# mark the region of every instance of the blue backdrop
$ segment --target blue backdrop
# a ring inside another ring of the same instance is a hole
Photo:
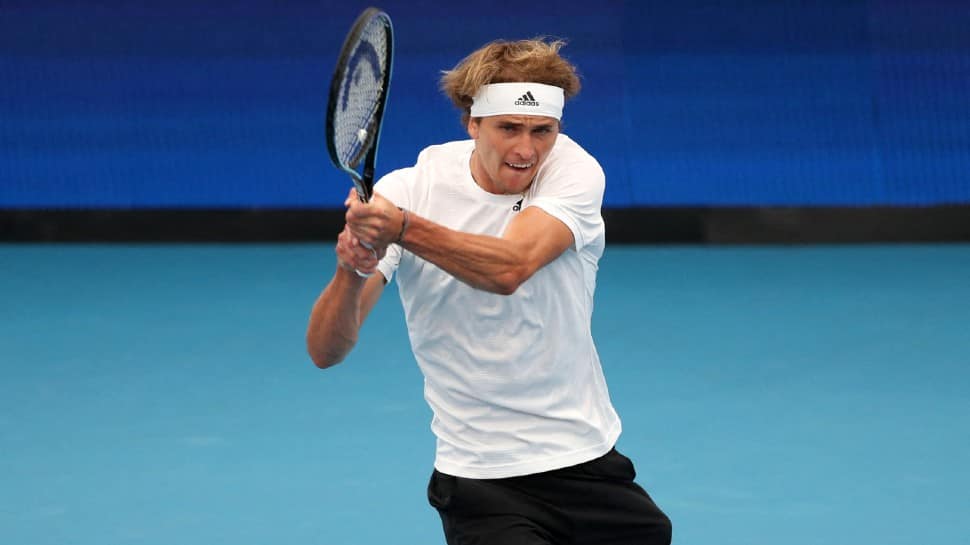
[[[585,90],[566,109],[565,130],[600,159],[608,175],[606,204],[612,207],[714,205],[918,205],[970,202],[970,3],[963,0],[699,1],[559,1],[555,3],[498,1],[473,3],[387,0],[380,4],[393,18],[398,39],[395,70],[378,171],[410,165],[419,150],[428,144],[463,137],[457,113],[437,90],[438,73],[489,39],[550,35],[569,39],[565,52],[581,69]],[[339,45],[363,3],[291,0],[128,1],[0,0],[0,208],[279,207],[339,207],[350,183],[330,166],[325,152],[323,122],[328,83]]]

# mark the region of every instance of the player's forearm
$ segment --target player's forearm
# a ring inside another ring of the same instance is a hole
[[[411,213],[409,225],[403,238],[399,243],[406,249],[430,262],[474,288],[505,295],[512,294],[536,269],[531,265],[529,249],[522,244],[495,237],[465,233],[449,229]]]
[[[356,344],[361,323],[360,301],[365,280],[352,271],[339,267],[334,277],[314,304],[308,326],[306,338],[308,352],[316,366],[323,369],[341,362]]]

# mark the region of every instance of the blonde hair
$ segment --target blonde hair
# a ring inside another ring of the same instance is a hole
[[[533,82],[561,87],[567,100],[579,93],[580,83],[575,66],[560,56],[559,51],[566,43],[561,40],[547,41],[541,38],[527,40],[511,41],[499,40],[488,43],[466,57],[451,70],[443,72],[440,83],[443,92],[462,113],[462,125],[466,126],[470,118],[470,109],[475,95],[482,86],[490,83]]]

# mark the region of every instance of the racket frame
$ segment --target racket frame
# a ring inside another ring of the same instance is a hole
[[[394,46],[393,39],[393,27],[389,16],[377,8],[369,7],[358,16],[344,41],[331,81],[326,120],[327,142],[328,151],[335,166],[350,176],[361,201],[368,202],[372,195],[378,144],[392,75]],[[359,44],[364,29],[375,18],[383,19],[382,27],[386,34],[386,75],[383,79],[384,87],[370,126],[367,130],[367,140],[361,145],[366,150],[362,173],[344,163],[336,150],[334,122],[340,88],[344,84],[345,78],[351,75],[347,73],[350,57]]]

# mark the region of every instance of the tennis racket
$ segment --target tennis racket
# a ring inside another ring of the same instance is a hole
[[[381,126],[390,84],[393,55],[393,29],[389,15],[376,8],[371,7],[362,12],[355,21],[343,44],[331,82],[326,122],[327,146],[333,164],[350,176],[362,201],[367,203],[372,195],[376,158]],[[363,169],[358,170],[363,160]]]

